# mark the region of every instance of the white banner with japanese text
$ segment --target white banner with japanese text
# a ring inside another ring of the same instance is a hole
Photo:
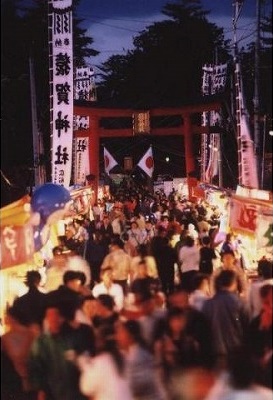
[[[73,145],[73,52],[72,7],[72,0],[49,0],[49,21],[50,65],[50,90],[51,124],[52,146],[51,150],[52,168],[52,182],[66,187],[70,187]]]
[[[75,141],[75,169],[74,184],[79,185],[84,185],[86,180],[86,174],[87,176],[90,172],[89,153],[89,137],[78,137]]]
[[[96,101],[97,99],[95,80],[95,74],[93,68],[89,67],[83,67],[79,68],[76,68],[75,78],[74,83],[74,100]]]

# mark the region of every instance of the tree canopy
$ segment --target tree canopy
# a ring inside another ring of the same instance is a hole
[[[189,1],[181,0],[178,4],[167,3],[162,11],[167,19],[150,25],[133,39],[134,49],[123,56],[117,55],[112,56],[102,65],[103,75],[103,82],[100,89],[101,96],[114,98],[116,102],[120,101],[133,105],[140,106],[166,105],[170,106],[179,104],[188,103],[200,96],[202,66],[206,63],[214,62],[217,50],[219,61],[225,62],[229,57],[227,40],[225,40],[223,30],[207,20],[208,11],[203,10],[200,0]]]

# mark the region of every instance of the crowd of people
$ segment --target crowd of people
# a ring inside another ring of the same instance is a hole
[[[97,202],[92,209],[93,219],[84,215],[67,222],[64,236],[59,237],[59,244],[53,250],[53,257],[45,264],[44,273],[34,270],[27,272],[25,283],[28,289],[24,295],[16,298],[6,311],[6,330],[1,337],[2,379],[2,400],[85,400],[163,400],[272,399],[272,260],[262,259],[257,261],[257,276],[249,280],[245,261],[240,250],[240,242],[231,231],[223,237],[219,231],[221,213],[218,208],[203,201],[192,203],[173,192],[168,196],[161,192],[152,194],[147,190],[126,187],[117,192],[109,199]]]

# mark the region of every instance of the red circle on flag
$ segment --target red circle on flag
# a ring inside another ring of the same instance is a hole
[[[107,155],[105,155],[104,159],[106,169],[109,165],[110,161]]]
[[[146,159],[145,163],[148,169],[149,167],[149,169],[153,168],[154,164],[153,158],[150,156]]]

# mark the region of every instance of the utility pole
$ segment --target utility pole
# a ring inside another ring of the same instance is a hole
[[[44,167],[40,163],[40,156],[42,152],[42,148],[41,138],[38,126],[37,117],[36,94],[35,82],[34,73],[34,69],[32,57],[30,55],[29,60],[30,81],[31,103],[32,129],[33,147],[33,156],[34,178],[34,185],[37,186],[43,184],[45,181],[45,174]]]
[[[262,160],[261,159],[261,148],[260,141],[261,143],[260,132],[260,89],[259,91],[260,85],[260,33],[261,5],[260,0],[256,0],[256,30],[255,53],[254,76],[254,96],[253,100],[254,110],[254,134],[255,152],[257,163],[257,165],[261,165]],[[258,170],[258,180],[261,186],[261,175],[259,167]]]

